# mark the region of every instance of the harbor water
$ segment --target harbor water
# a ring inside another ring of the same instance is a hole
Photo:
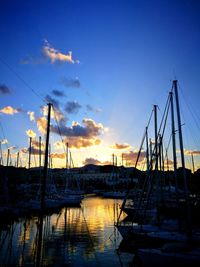
[[[118,199],[106,199],[94,196],[86,196],[83,200],[80,208],[66,207],[62,208],[59,212],[42,216],[43,225],[41,234],[39,225],[41,219],[34,215],[21,218],[5,225],[1,221],[0,236],[0,266],[67,266],[71,267],[80,266],[130,266],[133,255],[119,253],[118,248],[122,238],[114,226],[114,223],[117,219],[119,212],[120,205],[122,201]]]

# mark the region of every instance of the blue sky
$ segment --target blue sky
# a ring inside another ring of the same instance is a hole
[[[31,129],[37,134],[37,138],[42,133],[38,130],[37,119],[43,116],[40,112],[40,107],[44,104],[43,100],[49,95],[59,103],[59,109],[65,117],[65,127],[87,131],[80,145],[80,138],[71,136],[70,142],[76,144],[72,149],[76,164],[81,165],[86,158],[94,159],[103,162],[110,161],[112,152],[119,154],[137,150],[153,105],[157,104],[162,112],[174,77],[179,80],[181,91],[198,123],[192,121],[183,100],[182,108],[185,126],[189,126],[186,149],[199,150],[199,106],[200,92],[199,88],[200,80],[200,55],[199,51],[200,43],[200,2],[195,0],[131,1],[42,1],[1,1],[0,3],[0,33],[1,37],[0,50],[0,85],[9,88],[9,93],[1,92],[0,105],[0,118],[4,133],[0,132],[0,139],[8,139],[8,146],[17,146],[18,151],[27,146],[27,130]],[[11,106],[19,111],[13,115],[4,114],[3,108],[7,106]],[[127,149],[110,149],[115,143],[123,145],[127,144]],[[35,121],[30,121],[27,111],[33,111],[36,117]],[[54,134],[51,141],[54,148],[54,143],[60,140],[59,136]],[[72,61],[63,60],[64,56],[69,56],[69,51],[72,51]],[[61,57],[54,60],[49,56],[56,53],[60,53]],[[64,96],[54,96],[53,89],[62,92]],[[73,121],[77,122],[81,127],[72,127]],[[55,149],[55,153],[63,153],[61,149]],[[89,131],[89,118],[92,125]],[[35,91],[40,97],[36,96],[31,89]],[[71,104],[72,110],[66,109]],[[88,119],[84,125],[83,119]],[[195,136],[194,141],[191,132]],[[64,164],[60,161],[58,165]]]

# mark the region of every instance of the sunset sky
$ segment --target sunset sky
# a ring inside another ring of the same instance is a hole
[[[191,158],[190,154],[193,150],[196,169],[200,166],[200,104],[200,1],[196,0],[106,0],[74,0],[40,1],[0,0],[0,7],[0,137],[5,165],[7,148],[11,148],[14,163],[15,155],[19,151],[23,167],[27,164],[29,135],[33,137],[33,145],[36,155],[38,150],[38,139],[40,135],[44,141],[45,129],[46,103],[53,102],[55,112],[51,121],[51,135],[50,140],[54,167],[60,167],[65,166],[65,152],[56,122],[58,122],[63,141],[69,144],[75,166],[81,166],[87,163],[106,163],[111,161],[113,152],[118,156],[118,164],[121,164],[121,154],[123,153],[129,164],[133,165],[145,127],[150,116],[154,104],[158,105],[158,116],[159,122],[174,78],[178,80],[186,159],[186,165],[191,168]],[[32,158],[32,168],[39,158]],[[149,134],[153,139],[153,127]]]

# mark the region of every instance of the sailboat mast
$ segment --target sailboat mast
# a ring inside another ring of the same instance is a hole
[[[52,103],[48,103],[48,111],[47,128],[46,138],[45,155],[44,168],[42,184],[42,188],[41,203],[41,207],[43,211],[45,204],[45,199],[46,183],[47,174],[48,162],[48,155],[49,141],[50,125],[51,108]]]
[[[39,166],[41,169],[41,136],[39,136]]]
[[[158,168],[158,152],[157,147],[158,149],[157,142],[157,105],[154,105],[154,120],[155,134],[155,160],[156,158],[155,167],[156,172]]]
[[[183,171],[184,184],[186,196],[188,195],[188,187],[186,175],[185,166],[184,151],[183,146],[182,129],[180,113],[180,109],[178,95],[177,84],[177,80],[175,80],[173,81],[175,94],[176,104],[177,112],[178,128],[179,136],[180,148],[181,156],[181,160]]]
[[[10,154],[10,149],[8,149],[7,154],[7,166],[9,166],[9,162]]]
[[[29,141],[30,139],[29,144],[29,160],[28,167],[30,170],[31,162],[31,157],[32,143],[32,137],[30,137]]]
[[[170,94],[170,99],[171,109],[171,113],[172,129],[172,138],[173,154],[173,158],[174,172],[175,180],[177,186],[177,164],[176,151],[176,147],[175,132],[174,114],[173,96],[173,93],[172,92],[168,93]]]
[[[66,169],[68,169],[68,164],[69,166],[68,160],[69,156],[68,155],[69,147],[68,149],[69,145],[68,147],[68,141],[66,144]]]
[[[18,169],[19,163],[19,151],[17,154],[17,161],[16,166]]]
[[[146,157],[147,171],[149,170],[149,151],[148,136],[148,127],[146,127]]]
[[[195,167],[194,160],[193,153],[191,153],[192,162],[192,166],[193,174],[195,171]]]
[[[186,174],[185,165],[184,153],[183,146],[182,129],[180,111],[179,100],[178,95],[177,84],[177,80],[174,80],[173,83],[175,95],[176,104],[177,114],[178,127],[179,137],[180,146],[181,158],[182,168],[184,183],[185,197],[186,201],[187,215],[188,239],[190,241],[192,237],[191,219],[191,215],[190,211],[188,193],[188,187]]]

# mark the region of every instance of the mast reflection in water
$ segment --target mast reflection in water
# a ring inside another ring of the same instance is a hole
[[[21,218],[16,222],[0,228],[0,266],[114,266],[121,266],[122,263],[117,254],[116,251],[122,238],[114,228],[114,222],[117,218],[119,212],[120,200],[104,199],[97,197],[87,197],[82,202],[82,208],[63,208],[58,214],[46,215],[42,218],[38,218],[33,216],[28,218]],[[43,220],[42,235],[42,240],[39,239],[39,234],[41,219]]]

